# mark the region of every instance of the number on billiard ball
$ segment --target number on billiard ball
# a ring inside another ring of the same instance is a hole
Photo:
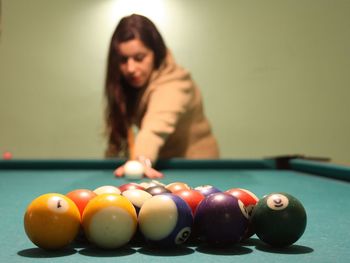
[[[140,230],[149,245],[159,247],[172,247],[184,243],[190,235],[193,222],[193,216],[190,208],[184,200],[173,194],[159,194],[161,195],[156,195],[144,202],[140,210],[138,220],[139,218],[139,224]]]
[[[252,213],[252,223],[259,239],[268,244],[275,247],[284,247],[289,246],[296,242],[301,237],[305,230],[307,221],[307,217],[306,212],[301,202],[293,196],[287,193],[272,193],[259,200]]]
[[[250,219],[251,217],[252,212],[255,206],[259,200],[257,196],[249,190],[240,188],[233,188],[226,191],[224,192],[234,196],[240,200],[244,205],[246,209]],[[251,220],[249,220],[249,222],[247,230],[243,238],[244,239],[246,239],[250,237],[254,234],[254,228],[252,224],[251,225]]]

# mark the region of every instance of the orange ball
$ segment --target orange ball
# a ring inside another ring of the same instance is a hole
[[[109,193],[99,195],[92,199],[87,205],[83,213],[82,222],[84,232],[88,240],[100,248],[109,249],[118,248],[127,244],[135,234],[137,226],[137,218],[136,211],[133,205],[126,197],[116,194],[107,194]]]
[[[164,187],[173,193],[177,192],[178,191],[186,189],[186,190],[191,189],[191,187],[185,183],[181,182],[172,182],[174,183],[170,183]]]
[[[65,195],[69,198],[74,202],[79,210],[81,217],[82,215],[84,210],[89,201],[98,195],[96,193],[88,189],[76,189],[72,191],[71,191]]]
[[[78,209],[74,202],[64,195],[56,193],[49,193],[40,196],[33,200],[29,205],[24,216],[24,225],[25,231],[29,239],[38,247],[49,250],[54,250],[63,248],[72,242],[78,233],[80,226],[80,214]]]

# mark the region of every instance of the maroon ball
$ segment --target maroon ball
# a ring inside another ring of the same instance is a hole
[[[122,193],[127,190],[136,189],[145,190],[145,188],[136,183],[130,182],[132,183],[128,183],[118,186],[119,190],[120,188],[121,193]]]

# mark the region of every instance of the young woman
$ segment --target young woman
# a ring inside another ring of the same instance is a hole
[[[210,125],[204,114],[200,92],[188,72],[176,64],[162,37],[153,22],[144,16],[133,14],[133,15],[122,18],[115,30],[112,37],[109,50],[105,90],[106,104],[105,114],[108,140],[108,146],[106,152],[106,157],[121,157],[140,160],[145,166],[146,170],[145,175],[151,178],[162,177],[161,173],[152,168],[152,164],[158,159],[179,158],[218,158],[219,154],[217,143],[212,133]],[[114,172],[118,176],[122,176],[124,172],[123,165]]]

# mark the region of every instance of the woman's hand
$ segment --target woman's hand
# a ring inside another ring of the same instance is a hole
[[[153,168],[152,169],[151,163],[148,159],[140,158],[139,162],[140,161],[143,164],[144,168],[144,175],[145,177],[153,179],[162,178],[164,175],[160,172]],[[117,177],[123,177],[125,172],[124,167],[124,165],[123,165],[119,167],[114,171],[114,175]]]

